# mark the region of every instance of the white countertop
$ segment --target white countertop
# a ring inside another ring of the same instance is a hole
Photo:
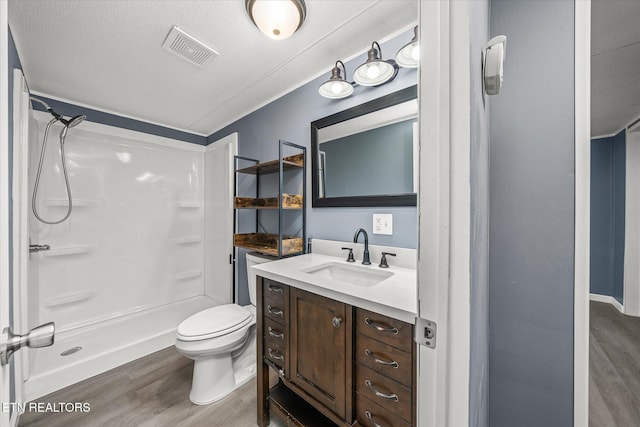
[[[414,322],[417,311],[417,279],[416,270],[391,266],[386,269],[381,269],[374,263],[368,266],[363,265],[358,261],[354,263],[347,263],[345,259],[316,253],[311,253],[303,255],[279,260],[251,267],[251,273],[297,288],[410,323]],[[371,269],[393,273],[391,277],[387,278],[373,286],[360,286],[336,280],[332,280],[304,272],[327,263],[334,263],[347,265],[351,267],[366,269]]]

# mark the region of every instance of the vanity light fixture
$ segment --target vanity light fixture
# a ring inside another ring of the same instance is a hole
[[[260,30],[266,36],[276,40],[282,40],[289,37],[298,30],[303,23],[306,17],[306,6],[303,0],[245,0],[245,6],[248,14],[252,21]]]
[[[417,68],[419,62],[420,50],[418,38],[418,29],[417,25],[414,29],[414,35],[413,39],[399,50],[396,56],[396,62],[400,67],[409,68]]]
[[[332,70],[331,77],[328,81],[324,82],[319,88],[319,92],[323,97],[333,99],[338,99],[347,97],[353,93],[354,89],[353,85],[345,80],[341,75],[339,66],[341,65],[346,78],[346,69],[344,64],[342,61],[338,60]]]
[[[397,76],[398,68],[394,61],[386,61],[381,59],[382,54],[380,45],[375,40],[368,52],[368,58],[366,62],[361,65],[355,70],[354,77],[355,82],[362,86],[376,86],[381,85],[390,81]]]

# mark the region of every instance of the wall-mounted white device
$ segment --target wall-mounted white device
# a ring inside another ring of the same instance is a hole
[[[487,95],[497,95],[500,91],[503,79],[503,64],[506,53],[506,36],[502,35],[492,38],[485,46],[483,72],[483,82],[484,90]]]

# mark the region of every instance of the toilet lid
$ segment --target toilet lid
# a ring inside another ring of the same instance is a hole
[[[185,320],[178,326],[177,331],[178,335],[186,338],[199,339],[207,339],[227,334],[236,330],[244,326],[251,321],[251,313],[236,304],[228,304],[207,309],[193,315]]]

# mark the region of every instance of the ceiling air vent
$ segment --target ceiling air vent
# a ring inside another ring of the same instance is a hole
[[[219,55],[218,53],[182,30],[176,26],[173,26],[163,43],[162,46],[165,50],[178,56],[197,66],[203,66],[205,62],[211,58]]]

